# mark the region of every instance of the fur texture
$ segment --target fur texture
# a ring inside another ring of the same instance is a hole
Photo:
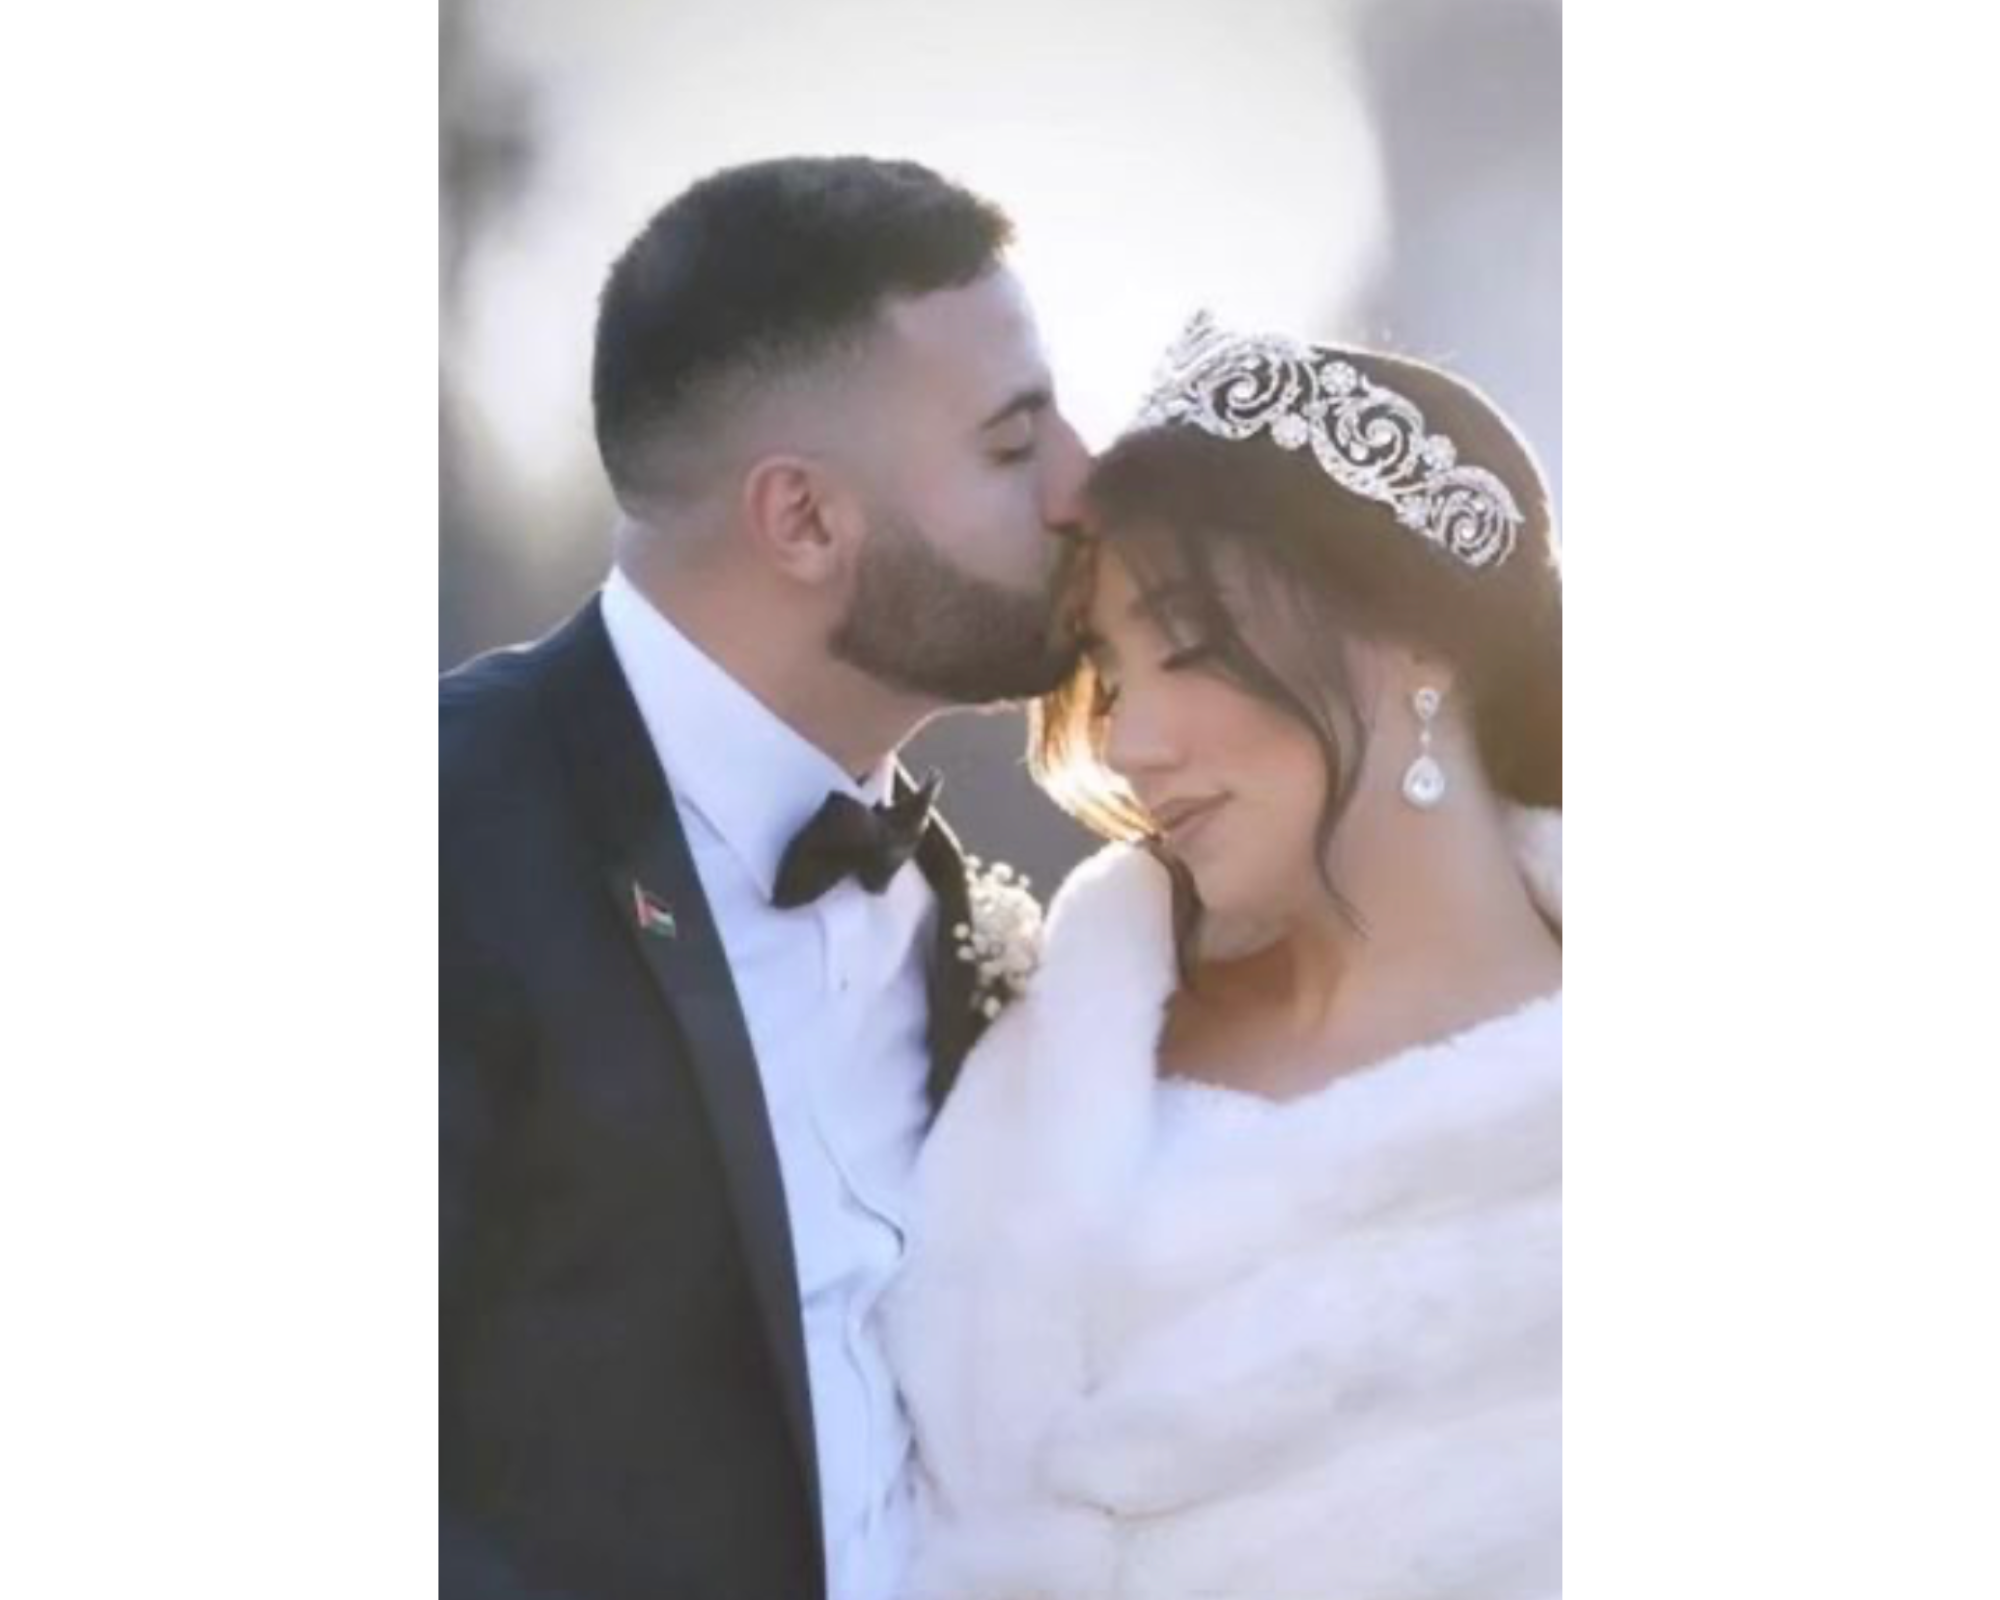
[[[921,1159],[913,1252],[888,1308],[890,1344],[919,1438],[923,1511],[911,1600],[1541,1600],[1560,1591],[1560,996],[1371,1068],[1161,1167],[1154,1160],[1157,1036],[1175,981],[1166,874],[1142,851],[1113,846],[1079,868],[1057,898],[1036,983],[994,1026],[973,1056]],[[1522,818],[1523,871],[1546,909],[1560,919],[1560,818]]]

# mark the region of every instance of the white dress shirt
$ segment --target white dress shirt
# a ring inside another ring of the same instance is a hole
[[[780,911],[770,904],[778,864],[789,841],[834,791],[872,804],[888,794],[892,762],[859,785],[671,625],[620,572],[613,572],[601,596],[605,626],[669,783],[741,999],[772,1123],[796,1256],[821,1485],[830,1600],[889,1600],[899,1592],[909,1549],[911,1436],[879,1338],[875,1309],[904,1256],[907,1185],[927,1117],[926,965],[935,916],[933,893],[913,862],[877,896],[849,878],[809,906]]]

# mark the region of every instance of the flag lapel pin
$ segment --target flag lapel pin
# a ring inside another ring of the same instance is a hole
[[[642,885],[635,881],[632,886],[633,902],[636,925],[642,934],[655,938],[674,939],[678,934],[677,922],[669,905],[655,896]]]

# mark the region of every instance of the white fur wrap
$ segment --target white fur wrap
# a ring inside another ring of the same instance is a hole
[[[1560,996],[1379,1065],[1216,1143],[1161,1183],[1153,1166],[1157,1036],[1175,980],[1166,874],[1144,852],[1113,846],[1077,870],[1055,902],[1040,974],[976,1049],[921,1159],[912,1255],[888,1306],[888,1334],[922,1454],[920,1535],[909,1600],[1546,1600],[1560,1591]],[[1521,818],[1523,868],[1540,902],[1560,919],[1560,817]]]

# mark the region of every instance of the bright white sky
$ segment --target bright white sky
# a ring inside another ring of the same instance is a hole
[[[1380,227],[1380,187],[1373,143],[1351,84],[1332,0],[1012,0],[989,6],[872,0],[481,0],[495,51],[522,64],[539,89],[540,164],[531,190],[475,267],[462,369],[502,450],[526,479],[547,484],[588,460],[587,353],[596,291],[609,261],[656,207],[691,180],[719,166],[773,154],[855,152],[919,158],[995,198],[1013,214],[1021,237],[1014,259],[1035,301],[1066,408],[1091,444],[1102,445],[1120,428],[1159,354],[1194,307],[1207,303],[1231,319],[1307,334],[1330,329],[1368,264]]]

